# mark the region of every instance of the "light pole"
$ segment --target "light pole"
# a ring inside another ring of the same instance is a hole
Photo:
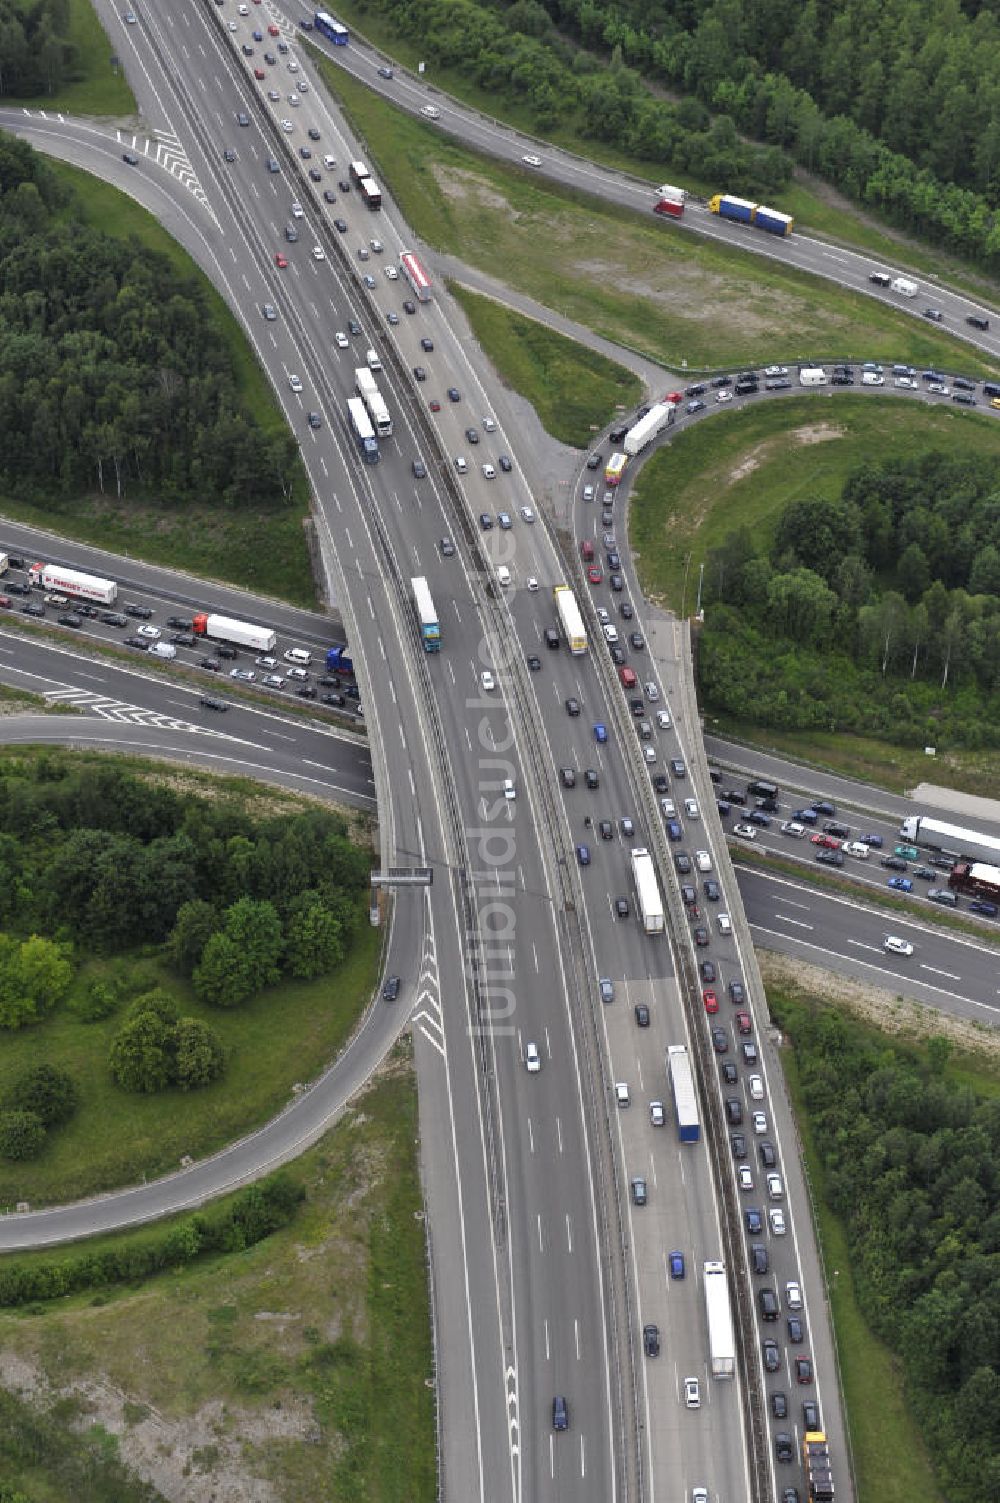
[[[688,579],[688,574],[692,555],[690,552],[686,555],[685,562],[685,568],[682,592],[682,604],[680,616],[681,620],[685,619],[686,594]]]
[[[705,566],[703,561],[700,566],[696,608],[696,615],[699,620],[702,618],[701,604],[703,581]]]

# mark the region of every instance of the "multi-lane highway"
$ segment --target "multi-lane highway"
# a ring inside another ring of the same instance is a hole
[[[25,124],[33,139],[139,189],[231,301],[299,436],[312,486],[327,598],[336,601],[359,668],[385,864],[431,866],[434,887],[398,896],[388,956],[405,981],[398,1014],[375,1007],[312,1120],[315,1133],[411,1013],[420,1086],[423,1165],[433,1248],[445,1492],[464,1499],[679,1497],[703,1483],[718,1500],[775,1494],[773,1447],[755,1455],[744,1420],[764,1386],[743,1231],[746,1208],[767,1209],[761,1163],[747,1150],[753,1189],[737,1189],[735,1146],[722,1135],[706,1006],[691,986],[695,963],[711,957],[725,1015],[720,1022],[746,1111],[761,1110],[782,1171],[785,1232],[763,1223],[774,1279],[803,1281],[824,1420],[846,1458],[822,1291],[791,1134],[733,878],[690,712],[652,734],[640,753],[604,654],[549,651],[553,588],[568,572],[536,503],[515,425],[445,293],[407,310],[407,287],[393,275],[409,237],[390,201],[376,217],[363,208],[345,168],[358,154],[285,17],[268,6],[160,7],[126,28],[115,8],[98,0],[152,132],[134,143],[54,119]],[[737,925],[733,936],[715,926],[697,958],[683,919],[669,944],[617,915],[616,898],[632,902],[629,849],[640,841],[658,851],[669,904],[679,902],[647,774],[677,755],[686,761],[699,812],[683,812],[685,843],[707,851]],[[343,744],[330,729],[243,705],[196,743],[216,756],[228,735],[241,770],[315,760],[324,780]],[[751,1338],[741,1376],[731,1383],[709,1379],[700,1265],[729,1249],[733,1292]],[[707,1141],[692,1150],[650,1120],[649,1101],[669,1099],[663,1050],[682,1040],[702,1058]],[[115,665],[99,667],[94,691],[174,718],[142,732],[185,745],[197,693]],[[372,349],[395,422],[376,467],[359,464],[344,407]],[[31,687],[87,677],[72,646],[57,669],[43,647],[3,638],[9,668]],[[441,621],[442,652],[424,656],[413,617],[411,577],[426,577]],[[598,180],[635,207],[642,189],[569,158],[542,167],[591,188]],[[143,1212],[116,1196],[120,1221],[161,1213],[194,1183],[182,1177],[147,1189]],[[760,1072],[745,1068],[743,1035],[724,990],[744,979]],[[371,796],[361,751],[351,742],[353,796]],[[5,1223],[26,1240],[71,1214]],[[653,1320],[664,1335],[659,1358],[644,1358],[639,1334]],[[683,653],[677,653],[661,691],[682,700]],[[732,239],[735,231],[693,211],[687,225]],[[766,1388],[794,1389],[790,1352]],[[554,1397],[568,1401],[569,1432],[552,1429]],[[648,1181],[647,1205],[632,1204],[627,1183],[638,1174]],[[686,1278],[669,1277],[667,1248],[685,1252]],[[683,1379],[700,1378],[701,1408],[685,1406]],[[527,1044],[537,1045],[541,1070],[526,1069]],[[793,1413],[777,1428],[802,1431],[793,1393]],[[614,1002],[601,1002],[599,978],[613,982]],[[165,141],[177,179],[163,182]],[[708,1138],[725,1159],[712,1174]],[[747,1094],[752,1073],[761,1074],[760,1099]],[[282,628],[303,633],[308,623],[283,617]],[[575,786],[564,788],[556,769],[573,769]],[[650,1027],[639,1027],[635,1006],[649,1007]],[[844,1462],[837,1497],[851,1496]],[[592,642],[602,634],[588,601]]]

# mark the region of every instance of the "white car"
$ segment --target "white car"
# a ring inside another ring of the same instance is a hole
[[[528,577],[526,586],[529,592],[533,592],[537,591],[539,587],[537,578],[531,576]]]
[[[734,825],[733,834],[736,836],[749,841],[754,841],[756,838],[756,830],[754,826],[742,823]]]
[[[661,813],[665,819],[675,818],[676,814],[676,808],[673,799],[666,797],[662,797],[660,801]]]
[[[607,642],[612,645],[618,644],[618,632],[616,627],[612,624],[603,625],[603,633]]]
[[[288,378],[289,386],[292,391],[296,393],[301,393],[303,389],[302,383],[300,378],[297,374],[291,373]]]
[[[137,635],[150,640],[156,640],[160,638],[161,634],[160,629],[147,623],[143,623],[137,627]]]
[[[752,1113],[752,1122],[754,1133],[759,1135],[764,1134],[767,1130],[766,1114],[762,1111],[756,1111]]]
[[[781,826],[781,833],[796,839],[801,838],[806,834],[805,826],[795,821],[784,821]]]
[[[540,1056],[537,1044],[529,1041],[525,1046],[525,1065],[528,1073],[539,1073],[541,1068],[541,1063]]]
[[[911,377],[901,376],[894,379],[894,387],[900,389],[917,389],[917,381]]]
[[[787,375],[788,371],[786,367],[779,365],[772,365],[764,368],[764,373],[765,377],[782,377]]]
[[[660,696],[659,689],[656,683],[652,681],[647,681],[644,685],[645,697],[652,703],[658,702]]]
[[[384,274],[387,280],[392,281],[398,280],[398,270],[393,266],[386,266],[384,269]]]
[[[700,1385],[697,1377],[685,1377],[684,1382],[684,1394],[686,1407],[690,1409],[700,1408]]]
[[[325,261],[325,250],[318,244],[313,246],[311,254],[314,260],[319,261]]]
[[[484,430],[491,433],[496,431],[496,424],[494,419],[489,415],[484,416],[482,421]]]
[[[883,942],[883,949],[888,953],[896,954],[908,957],[914,953],[914,948],[912,944],[899,936],[891,935],[885,935]]]
[[[779,1236],[785,1235],[786,1231],[786,1225],[782,1209],[777,1207],[769,1209],[769,1221],[772,1234]]]
[[[491,480],[496,477],[496,471],[494,466],[488,462],[484,462],[481,467],[484,478]]]
[[[309,86],[307,81],[303,79],[297,80],[297,89],[303,93],[308,92]]]
[[[271,88],[268,92],[268,99],[272,102],[280,102],[280,92]]]
[[[599,620],[602,625],[607,625],[610,621],[610,615],[607,609],[603,607],[597,607],[597,615]]]
[[[783,1183],[780,1175],[775,1172],[767,1173],[766,1180],[767,1190],[770,1198],[774,1200],[782,1199],[784,1195]]]
[[[467,462],[463,456],[456,456],[454,462],[457,473],[466,475],[468,468]]]
[[[712,869],[712,862],[710,854],[704,850],[696,850],[695,855],[695,863],[699,872],[704,873],[709,873]]]
[[[255,659],[255,665],[270,670],[274,670],[277,666],[277,660],[272,656],[262,656]]]
[[[733,399],[733,393],[726,389],[720,389],[716,395],[716,403],[721,404],[731,402]]]
[[[436,106],[428,104],[422,107],[421,113],[427,118],[437,120],[440,116],[440,111]]]
[[[230,20],[228,24],[228,28],[230,32],[236,32],[238,28],[237,27],[237,22]]]
[[[516,790],[512,779],[508,778],[503,781],[503,792],[505,800],[512,801],[516,799]]]
[[[658,1100],[650,1101],[649,1112],[651,1125],[655,1127],[663,1127],[665,1124],[665,1113],[663,1103]]]
[[[496,682],[491,671],[485,669],[481,674],[481,681],[482,689],[486,692],[493,692],[496,688]]]
[[[533,154],[527,154],[522,156],[522,161],[524,164],[534,168],[539,168],[542,164],[541,158]]]
[[[743,1191],[752,1191],[754,1187],[754,1183],[752,1173],[748,1165],[742,1164],[737,1169],[739,1188]]]
[[[292,132],[294,128],[293,123],[290,119],[285,118],[281,120],[282,129],[287,133]]]
[[[528,506],[522,506],[520,509],[520,515],[526,523],[531,524],[535,523],[535,514],[532,508]]]
[[[287,97],[288,103],[293,107],[297,108],[300,104],[300,100],[297,93],[289,93]]]
[[[630,1090],[628,1084],[624,1082],[616,1082],[614,1088],[617,1105],[621,1108],[629,1107],[630,1103]]]
[[[669,713],[666,709],[661,709],[656,712],[656,720],[657,726],[661,729],[670,729],[671,721]]]
[[[694,798],[686,798],[684,801],[685,810],[688,816],[694,819],[700,818],[699,808],[697,802]]]
[[[238,11],[241,16],[249,16],[249,8],[247,4],[241,3],[238,8]]]
[[[342,331],[337,331],[335,335],[335,342],[338,348],[343,349],[349,348],[349,341],[346,334]]]
[[[749,1077],[749,1092],[752,1100],[763,1100],[765,1095],[762,1077],[758,1074],[754,1074]]]
[[[287,66],[289,71],[293,73],[297,72],[299,65],[294,59],[290,59]]]
[[[650,765],[657,763],[657,753],[654,747],[648,745],[643,748],[644,758],[647,764]]]
[[[303,217],[304,211],[301,203],[297,201],[293,201],[291,205],[291,211],[293,218],[299,219]]]
[[[323,165],[328,171],[332,171],[336,165],[336,161],[333,155],[328,153],[323,156]]]
[[[383,243],[377,238],[372,237],[369,241],[369,244],[372,250],[378,254],[382,253],[384,249]]]
[[[786,1307],[791,1311],[800,1311],[803,1307],[803,1300],[800,1285],[794,1281],[788,1281],[785,1286]]]

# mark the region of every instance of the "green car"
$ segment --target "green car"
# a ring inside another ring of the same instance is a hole
[[[914,861],[920,859],[920,853],[918,849],[912,846],[906,845],[899,845],[894,848],[894,854],[898,857],[908,860]]]

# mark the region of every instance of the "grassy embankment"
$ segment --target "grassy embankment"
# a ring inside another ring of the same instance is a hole
[[[142,1464],[143,1475],[175,1497],[254,1496],[266,1485],[280,1498],[323,1499],[333,1503],[432,1503],[435,1493],[435,1438],[425,1245],[417,1157],[416,1094],[406,1046],[398,1046],[388,1068],[336,1127],[290,1170],[308,1194],[291,1225],[244,1252],[213,1257],[142,1283],[0,1315],[0,1352],[38,1377],[43,1398],[8,1409],[0,1435],[0,1474],[7,1485],[24,1487],[35,1503],[138,1503],[139,1493],[124,1492],[102,1458]],[[88,1251],[163,1235],[165,1222],[154,1230],[87,1243]],[[44,1447],[27,1445],[30,1415]]]
[[[966,289],[974,297],[996,298],[996,288],[982,272],[937,247],[926,247],[910,237],[881,226],[873,212],[861,217],[847,200],[820,181],[800,173],[775,199],[775,206],[795,217],[797,228],[871,254],[877,262],[904,267]],[[419,42],[396,35],[389,21],[378,12],[349,1],[339,6],[337,14],[398,64],[416,75],[419,62],[426,66],[423,82],[495,119],[501,120],[534,139],[535,124],[532,110],[520,99],[505,97],[478,85],[461,66],[449,68],[426,63],[426,52]],[[651,196],[655,185],[667,178],[705,199],[731,185],[683,174],[671,166],[636,159],[586,134],[575,120],[544,130],[542,145],[551,144],[649,182]]]
[[[683,433],[645,465],[633,486],[629,507],[629,532],[645,594],[676,611],[691,610],[699,566],[730,532],[745,527],[766,539],[786,505],[805,496],[838,496],[848,475],[865,463],[959,445],[964,453],[1000,454],[1000,427],[988,416],[959,410],[945,402],[939,407],[854,393],[823,399],[809,397],[745,408]],[[773,732],[719,718],[708,723],[710,731],[758,744],[833,772],[849,774],[898,791],[925,779],[980,793],[1000,793],[1000,757],[994,751],[956,748],[931,759],[919,749],[892,747],[873,738],[829,737],[813,732]]]

